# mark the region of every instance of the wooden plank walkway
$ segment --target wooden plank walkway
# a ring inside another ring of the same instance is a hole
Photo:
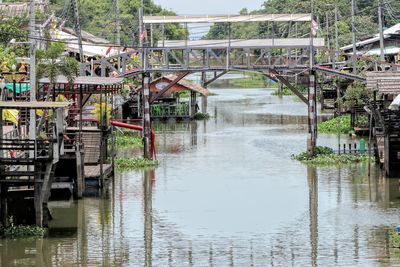
[[[90,166],[86,166],[88,165],[84,166],[85,172],[84,170],[85,175],[85,179],[99,179],[100,177],[100,165]],[[105,178],[109,177],[111,175],[112,171],[112,165],[110,164],[103,164],[103,174]]]

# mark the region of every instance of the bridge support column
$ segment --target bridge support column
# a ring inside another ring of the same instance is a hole
[[[143,130],[144,152],[144,158],[146,159],[150,159],[152,158],[152,154],[150,150],[150,137],[151,139],[150,130],[150,126],[151,122],[150,115],[150,81],[151,83],[150,74],[148,73],[143,73],[142,78],[143,98],[142,96],[143,124]]]
[[[201,112],[203,113],[207,113],[208,97],[204,95],[202,95],[201,108]],[[206,72],[202,72],[202,78],[201,76],[202,81],[201,82],[203,87],[206,88],[207,88],[208,84],[205,82],[207,82],[206,79]]]
[[[312,157],[314,154],[314,150],[316,145],[317,133],[317,108],[316,95],[316,91],[315,72],[311,70],[309,77],[308,103],[308,114],[309,134],[307,140],[307,149],[308,157]]]

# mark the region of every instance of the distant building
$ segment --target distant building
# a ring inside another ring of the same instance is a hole
[[[25,2],[20,2],[22,3],[0,3],[0,18],[5,18],[22,17],[27,16],[29,12],[29,3]],[[36,8],[37,10],[44,11],[48,4],[48,0],[36,0],[35,2]]]
[[[384,47],[385,47],[384,51],[386,60],[391,63],[400,63],[400,23],[384,30]],[[356,43],[357,54],[361,55],[370,56],[380,56],[380,42],[379,33],[373,36],[373,37]],[[346,53],[352,53],[353,45],[351,44],[343,47],[340,49]]]

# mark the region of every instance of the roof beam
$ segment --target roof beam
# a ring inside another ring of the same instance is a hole
[[[307,105],[309,104],[308,101],[308,99],[299,91],[286,79],[273,69],[270,69],[270,76],[274,77],[275,76],[279,81],[285,85],[297,96]],[[274,75],[271,75],[272,74]]]
[[[144,24],[155,24],[178,23],[218,23],[227,22],[231,23],[240,22],[300,22],[307,22],[311,21],[311,14],[264,14],[242,15],[207,16],[144,16],[143,20]]]
[[[150,102],[151,103],[152,103],[158,99],[163,95],[171,88],[175,85],[181,80],[189,74],[191,73],[190,71],[187,71],[180,73],[175,80],[174,80],[170,83],[157,94],[151,97]]]

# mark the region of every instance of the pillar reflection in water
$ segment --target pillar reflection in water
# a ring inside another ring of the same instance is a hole
[[[152,187],[155,180],[155,169],[149,170],[143,170],[144,175],[143,182],[143,189],[144,195],[143,193],[144,221],[144,240],[145,258],[145,262],[144,266],[148,267],[152,267],[152,249],[153,227],[152,201]]]
[[[313,267],[317,266],[318,241],[318,180],[317,171],[315,167],[310,167],[310,165],[307,169],[307,174],[309,190],[309,205],[310,227],[310,234],[311,256],[311,264]]]
[[[196,147],[197,145],[197,136],[198,126],[196,121],[193,121],[190,125],[190,131],[191,141],[191,145],[192,147]]]

